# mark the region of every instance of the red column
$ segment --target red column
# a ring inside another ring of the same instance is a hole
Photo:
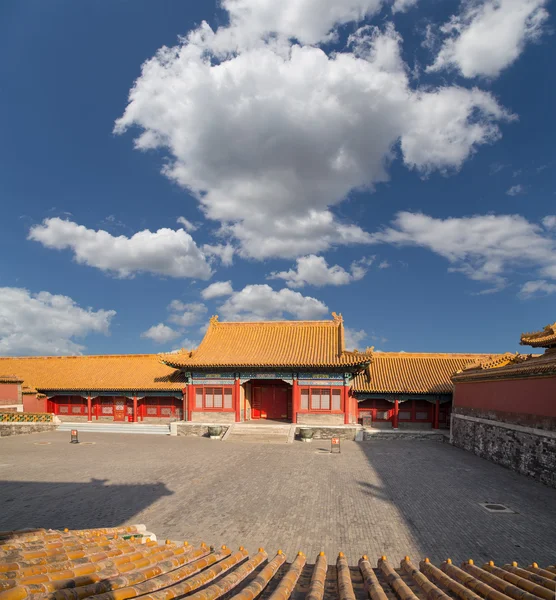
[[[297,379],[293,379],[292,390],[292,423],[297,423],[297,417],[300,405],[300,390],[299,385]]]
[[[187,394],[188,394],[187,401],[187,412],[186,419],[187,421],[191,421],[191,415],[195,400],[195,387],[192,383],[188,385]]]
[[[439,429],[439,413],[440,403],[439,399],[436,399],[436,402],[434,406],[434,415],[433,428],[435,429]]]
[[[90,394],[87,398],[87,403],[88,417],[88,421],[92,421],[92,400]]]
[[[186,421],[187,417],[187,400],[188,402],[187,395],[187,389],[185,386],[182,390],[182,420]]]
[[[343,400],[344,410],[344,423],[349,425],[350,421],[350,406],[349,387],[345,385],[343,387],[343,396],[344,402]]]
[[[235,421],[239,423],[241,419],[240,404],[240,379],[236,378],[234,382],[234,397],[235,417]]]
[[[399,403],[398,399],[395,399],[394,404],[393,426],[394,429],[398,429],[399,417]]]
[[[137,416],[138,402],[136,394],[134,397],[133,395],[133,422],[137,422],[138,421]]]

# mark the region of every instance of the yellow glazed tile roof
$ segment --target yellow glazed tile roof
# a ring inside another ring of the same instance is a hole
[[[520,344],[535,347],[543,347],[547,348],[552,346],[556,346],[556,321],[554,324],[546,326],[543,330],[529,333],[525,333],[521,335]]]
[[[465,372],[473,370],[484,370],[495,369],[512,364],[516,364],[523,361],[526,357],[517,353],[513,354],[508,352],[500,355],[491,355],[480,359],[466,366],[461,371]]]
[[[217,317],[212,318],[207,331],[199,347],[194,351],[162,355],[161,359],[168,365],[188,368],[203,367],[323,367],[364,366],[373,359],[371,353],[348,352],[344,350],[344,330],[342,317],[333,313],[334,320],[312,321],[229,322],[219,322]]]
[[[356,565],[350,565],[342,551],[330,561],[323,551],[315,557],[308,557],[301,551],[289,558],[280,550],[272,557],[262,547],[252,553],[242,546],[235,550],[225,546],[213,547],[168,541],[160,545],[143,525],[116,528],[63,531],[39,529],[0,533],[0,599],[19,600],[36,596],[61,600],[81,599],[110,600],[122,598],[212,600],[223,597],[238,600],[286,600],[290,599],[325,600],[439,600],[492,598],[498,600],[552,600],[556,589],[556,566],[539,567],[537,563],[519,565],[515,562],[502,564],[469,560],[457,566],[449,557],[437,566],[427,558],[413,562],[408,555],[398,564],[389,561],[385,555],[377,559],[363,555]]]
[[[452,393],[453,387],[451,379],[452,375],[466,366],[487,358],[491,359],[500,355],[442,353],[436,353],[374,352],[371,365],[356,377],[353,386],[354,391],[365,393],[447,394]]]
[[[504,365],[489,369],[473,368],[465,369],[457,373],[453,377],[453,382],[458,383],[503,379],[510,379],[528,377],[545,377],[556,376],[556,348],[551,348],[546,350],[543,355],[513,355],[513,360]]]
[[[65,357],[0,357],[0,372],[14,373],[25,382],[24,393],[28,390],[78,390],[82,391],[93,390],[175,390],[183,388],[185,384],[183,375],[160,362],[158,355],[148,354],[142,355],[69,356]]]

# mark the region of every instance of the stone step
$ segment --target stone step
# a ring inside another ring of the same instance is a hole
[[[271,435],[271,436],[255,434],[236,434],[235,432],[231,434],[227,441],[237,442],[236,441],[242,442],[259,443],[274,443],[283,444],[288,442],[288,435]]]
[[[291,424],[278,425],[256,424],[235,423],[234,426],[236,429],[240,429],[246,431],[256,430],[273,431],[282,431],[289,430]]]
[[[282,434],[286,434],[290,430],[289,426],[287,427],[275,428],[277,427],[238,427],[235,424],[234,429],[234,433],[237,432],[248,434],[251,433],[266,433],[271,434],[275,433]]]
[[[292,424],[268,423],[237,423],[233,424],[228,433],[224,437],[225,441],[241,441],[259,443],[291,443],[290,439],[293,426]]]
[[[57,426],[57,431],[70,431],[75,429],[79,432],[86,432],[90,433],[94,432],[103,433],[122,433],[160,435],[169,435],[170,431],[169,425],[161,424],[147,424],[119,423],[115,424],[105,423],[85,423],[81,422],[77,423],[64,422]]]

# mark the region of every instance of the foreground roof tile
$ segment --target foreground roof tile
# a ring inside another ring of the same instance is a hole
[[[470,560],[457,567],[449,558],[436,567],[426,558],[414,565],[407,555],[397,567],[382,555],[374,565],[366,554],[354,566],[350,566],[342,551],[331,564],[322,551],[311,565],[302,551],[289,562],[281,550],[271,558],[262,547],[252,554],[244,546],[233,552],[229,547],[212,548],[202,544],[198,547],[174,542],[158,543],[143,525],[114,528],[62,531],[40,529],[0,532],[0,600],[22,600],[31,597],[35,600],[121,600],[139,597],[143,600],[169,600],[186,596],[190,600],[215,600],[223,596],[234,600],[287,600],[292,597],[310,600],[369,600],[437,600],[494,598],[498,600],[552,600],[556,591],[556,566],[541,568],[537,564],[518,566],[516,562],[496,566],[492,561],[479,566]]]

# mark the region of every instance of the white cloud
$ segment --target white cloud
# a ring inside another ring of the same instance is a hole
[[[248,45],[270,33],[274,33],[287,38],[295,38],[305,44],[313,44],[329,39],[334,35],[332,30],[338,25],[354,21],[360,21],[380,10],[382,0],[282,0],[278,3],[274,0],[223,0],[222,7],[229,12],[231,26],[228,31],[222,32],[240,46]]]
[[[160,323],[151,327],[146,331],[141,334],[141,337],[150,339],[156,343],[161,344],[166,343],[175,339],[180,336],[180,333],[174,330],[168,326],[162,323]]]
[[[387,260],[383,260],[378,266],[379,269],[385,269],[390,267],[391,265]]]
[[[464,77],[474,77],[478,76],[495,77],[514,62],[523,51],[526,44],[539,39],[549,15],[545,8],[546,0],[463,0],[461,14],[452,16],[449,22],[442,26],[441,31],[447,36],[433,64],[426,70],[433,71],[449,68],[456,68]]]
[[[523,285],[520,290],[519,295],[525,299],[540,295],[548,295],[556,293],[556,283],[551,283],[546,280],[537,280],[535,281],[529,281],[524,284]]]
[[[547,233],[538,225],[530,222],[520,215],[478,215],[469,217],[438,219],[419,213],[399,212],[391,226],[373,235],[374,242],[425,247],[446,258],[452,265],[450,271],[463,273],[474,280],[494,283],[496,288],[502,288],[506,283],[505,273],[510,267],[523,266],[536,268],[541,276],[556,279],[556,239]]]
[[[199,228],[190,221],[181,215],[179,218],[178,216],[177,222],[182,225],[186,231],[191,232],[195,231]]]
[[[305,215],[290,215],[272,220],[266,214],[254,214],[248,219],[230,226],[226,229],[240,242],[242,255],[261,260],[274,257],[289,258],[295,258],[304,254],[325,251],[335,245],[342,244],[348,245],[369,243],[371,238],[368,233],[362,230],[359,226],[339,223],[331,212],[327,210],[318,211],[312,209]],[[263,205],[262,212],[267,209]]]
[[[198,302],[188,303],[184,303],[178,300],[174,300],[169,304],[168,309],[171,313],[168,319],[168,321],[181,327],[188,327],[199,322],[207,311],[207,307],[203,304]]]
[[[197,197],[207,218],[221,222],[221,234],[236,239],[240,255],[261,259],[276,257],[290,258],[322,252],[335,245],[369,243],[369,235],[355,224],[338,222],[331,210],[353,190],[368,189],[388,179],[388,164],[400,154],[405,165],[422,173],[457,168],[482,145],[494,142],[500,135],[497,122],[510,118],[489,92],[455,87],[412,88],[409,71],[400,54],[401,36],[388,24],[383,31],[365,26],[350,36],[347,50],[327,55],[322,48],[289,44],[275,37],[246,44],[237,42],[242,28],[259,34],[267,28],[307,41],[321,38],[335,22],[354,18],[358,11],[374,10],[374,3],[358,0],[346,1],[288,0],[285,5],[271,1],[231,0],[223,5],[231,11],[232,28],[213,32],[205,22],[173,48],[163,48],[143,65],[142,73],[130,93],[128,107],[114,126],[117,134],[137,125],[141,132],[134,143],[139,150],[163,148],[171,154],[163,172]],[[337,10],[346,15],[331,17]]]
[[[321,317],[328,312],[327,306],[319,300],[285,288],[275,292],[269,285],[262,285],[249,285],[234,294],[226,300],[219,310],[224,319],[235,321],[241,320],[254,321],[287,319],[286,314],[291,318],[309,320]]]
[[[179,348],[175,350],[178,351],[182,349],[188,350],[192,350],[198,347],[199,343],[199,341],[188,338],[184,338],[181,342]]]
[[[514,196],[525,193],[525,189],[523,185],[519,184],[517,184],[512,186],[506,191],[506,195]]]
[[[366,332],[363,329],[357,330],[347,327],[344,328],[345,343],[346,349],[349,350],[357,349],[361,350],[361,344],[368,336]]]
[[[392,6],[392,13],[401,12],[405,12],[417,4],[418,0],[395,0]]]
[[[287,271],[277,272],[272,273],[268,278],[271,279],[281,279],[285,280],[288,287],[293,288],[300,288],[306,285],[312,285],[318,287],[328,285],[345,285],[363,278],[367,271],[368,266],[372,263],[373,258],[364,258],[358,261],[353,262],[349,271],[338,265],[329,267],[323,256],[309,255],[297,259],[296,269],[291,269]]]
[[[508,166],[502,163],[496,162],[490,165],[489,172],[490,175],[493,175],[501,171],[507,167]]]
[[[223,281],[219,282],[215,282],[207,287],[201,292],[201,296],[206,300],[211,299],[216,297],[227,296],[231,295],[233,292],[231,281]]]
[[[45,291],[34,294],[23,288],[4,287],[0,289],[0,355],[28,355],[45,354],[49,355],[72,354],[79,354],[84,350],[84,346],[76,342],[74,338],[82,338],[91,333],[109,334],[110,323],[116,312],[112,310],[99,310],[95,311],[91,308],[81,308],[71,298],[61,295],[55,295]]]
[[[551,215],[547,216],[542,219],[542,223],[545,229],[550,230],[556,229],[556,215]]]
[[[497,103],[493,96],[476,88],[468,89],[454,87],[443,87],[435,93],[423,93],[418,95],[418,99],[409,107],[413,118],[413,124],[401,138],[401,146],[406,164],[426,173],[439,169],[460,168],[465,160],[481,145],[494,142],[501,136],[496,121],[503,119],[514,120],[514,116],[504,111]]]
[[[208,256],[213,256],[219,258],[223,266],[231,266],[233,263],[233,257],[235,253],[235,249],[233,245],[229,244],[216,244],[212,245],[208,244],[204,244],[202,249],[204,253]]]
[[[185,329],[198,323],[203,318],[207,311],[206,306],[199,302],[185,303],[176,299],[171,301],[167,308],[169,314],[167,321],[177,326],[177,330],[163,323],[160,323],[151,327],[146,331],[141,334],[141,337],[150,339],[161,344],[167,343],[179,337],[184,334]],[[188,347],[182,343],[182,347]]]
[[[207,279],[213,274],[205,256],[188,233],[183,230],[160,229],[155,232],[145,230],[128,237],[121,235],[116,237],[105,231],[89,229],[74,222],[57,218],[50,218],[31,228],[27,238],[41,243],[44,247],[61,250],[70,248],[73,252],[76,262],[88,265],[124,278],[143,272],[182,278],[186,277]]]

